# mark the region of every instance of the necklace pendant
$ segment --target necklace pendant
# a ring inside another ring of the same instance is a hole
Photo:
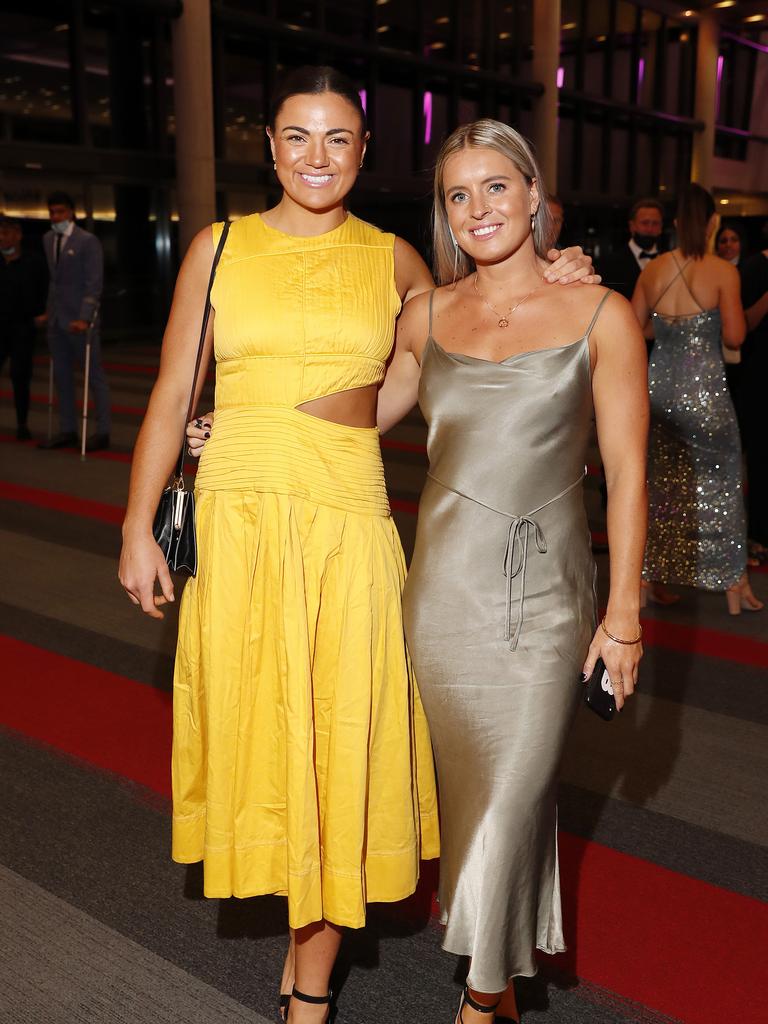
[[[505,317],[501,317],[498,322],[499,328],[507,328],[509,325],[509,320]]]

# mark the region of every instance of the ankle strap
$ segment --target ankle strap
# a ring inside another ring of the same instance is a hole
[[[467,986],[465,986],[463,994],[464,1002],[477,1012],[484,1013],[494,1013],[500,1004],[501,1000],[500,999],[493,1005],[482,1004],[478,1002],[471,997]]]
[[[314,1004],[326,1004],[330,1003],[332,997],[330,992],[324,996],[316,996],[306,994],[300,991],[294,986],[292,992],[292,996],[304,1002]]]

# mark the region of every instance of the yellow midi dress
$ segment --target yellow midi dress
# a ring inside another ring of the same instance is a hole
[[[316,237],[294,237],[270,227],[256,213],[232,224],[212,291],[216,372],[215,422],[199,466],[196,488],[199,567],[183,593],[174,683],[173,798],[173,859],[184,864],[204,860],[204,893],[210,897],[286,894],[292,928],[323,919],[345,926],[362,927],[368,902],[401,900],[416,889],[420,859],[438,856],[438,820],[432,756],[425,719],[404,642],[401,602],[406,565],[388,504],[377,429],[338,425],[296,408],[318,397],[382,382],[400,305],[394,282],[394,238],[350,215],[336,229]],[[215,245],[223,226],[212,227]]]

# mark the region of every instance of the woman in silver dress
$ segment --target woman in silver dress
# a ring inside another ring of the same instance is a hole
[[[681,191],[677,213],[678,248],[655,259],[639,276],[632,301],[637,318],[654,344],[648,370],[651,416],[648,466],[650,523],[644,570],[644,596],[669,604],[665,583],[725,592],[730,613],[763,608],[751,589],[746,575],[747,549],[745,514],[741,483],[741,446],[735,413],[726,382],[722,347],[737,350],[745,338],[746,324],[741,302],[739,272],[720,258],[707,253],[707,244],[717,225],[714,201],[708,191],[693,183]]]
[[[438,769],[441,822],[440,898],[445,950],[472,958],[457,1018],[463,1023],[517,1018],[513,977],[536,972],[535,949],[556,953],[564,948],[557,861],[555,789],[558,763],[582,690],[579,683],[602,655],[610,674],[619,708],[634,689],[640,657],[639,592],[646,517],[645,462],[647,427],[646,361],[644,340],[626,300],[596,285],[555,289],[542,279],[550,225],[536,164],[524,139],[505,124],[485,119],[460,128],[445,142],[436,165],[434,230],[439,288],[409,302],[399,321],[396,354],[379,399],[379,427],[388,428],[417,396],[428,423],[429,476],[421,498],[416,543],[404,600],[406,632],[428,720]],[[583,467],[594,413],[607,480],[611,586],[605,619],[597,626],[590,536],[582,498]]]

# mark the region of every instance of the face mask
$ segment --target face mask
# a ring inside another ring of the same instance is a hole
[[[55,223],[51,223],[51,227],[53,231],[59,234],[65,234],[67,231],[71,223],[71,220],[65,220]]]
[[[646,235],[648,234],[633,233],[632,238],[641,249],[646,250],[653,249],[657,244],[658,240],[658,236]]]
[[[0,253],[4,256],[12,256],[16,251],[15,245],[10,247],[0,249]]]

